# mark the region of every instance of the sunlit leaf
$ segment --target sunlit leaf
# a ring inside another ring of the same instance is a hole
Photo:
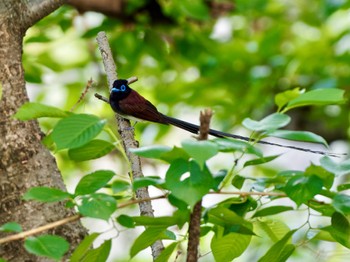
[[[25,241],[24,246],[27,251],[32,254],[34,254],[38,256],[42,256],[54,259],[59,259],[68,251],[69,247],[69,243],[63,238],[58,236],[50,235],[40,235],[42,236],[34,237],[28,237]]]
[[[127,190],[131,187],[130,186],[129,182],[127,182],[123,180],[115,180],[114,182],[113,180],[112,187],[113,193],[119,193]]]
[[[286,185],[284,190],[287,194],[298,206],[307,201],[311,199],[317,194],[320,192],[323,186],[323,182],[322,181],[319,177],[315,175],[310,176],[298,175],[297,175],[288,180],[287,185]]]
[[[94,241],[100,234],[98,233],[92,233],[91,235],[87,235],[80,243],[70,258],[70,262],[80,262],[86,255],[92,245]]]
[[[214,156],[218,153],[218,147],[216,144],[209,141],[200,141],[190,140],[186,140],[182,142],[182,146],[185,151],[202,167],[207,160]]]
[[[290,122],[291,118],[287,115],[279,113],[275,113],[270,115],[259,121],[256,121],[249,118],[243,119],[245,120],[241,123],[248,129],[254,131],[266,131],[278,129],[285,126]]]
[[[300,131],[280,130],[274,130],[272,131],[267,133],[268,136],[270,136],[289,140],[305,142],[319,143],[324,145],[328,148],[328,145],[325,139],[320,136],[308,131]]]
[[[28,200],[35,200],[43,202],[55,202],[64,200],[70,198],[71,196],[70,194],[59,189],[46,187],[35,187],[31,188],[24,194],[23,199]]]
[[[132,246],[130,250],[130,256],[133,257],[142,250],[152,245],[155,241],[163,239],[168,239],[175,240],[176,238],[175,234],[168,230],[162,227],[148,227],[135,241]]]
[[[147,176],[143,177],[138,177],[134,179],[133,184],[133,189],[136,190],[139,188],[150,186],[155,186],[159,185],[164,184],[165,181],[159,177],[156,177]]]
[[[98,247],[94,249],[89,249],[83,257],[79,260],[77,261],[82,262],[94,262],[107,261],[107,259],[110,253],[112,244],[112,240],[110,239],[104,242]]]
[[[103,187],[112,179],[115,174],[113,171],[107,170],[98,170],[81,178],[81,179],[77,185],[75,191],[75,195],[81,195],[93,193],[97,191],[99,189]]]
[[[115,199],[111,196],[106,194],[99,193],[95,193],[87,196],[83,196],[81,204],[77,206],[79,211],[83,216],[107,220],[108,220],[113,213],[114,213],[117,208],[117,203]]]
[[[61,110],[61,109],[55,107],[33,102],[28,102],[20,107],[20,108],[14,116],[14,118],[21,120],[28,120],[35,119],[43,117],[47,117],[60,118],[66,117],[72,114],[71,112]]]
[[[185,202],[192,207],[212,188],[214,184],[214,180],[211,174],[207,168],[201,169],[198,164],[194,161],[188,162],[182,159],[178,159],[171,164],[166,174],[166,186],[176,198],[180,199]],[[183,175],[189,171],[189,177],[183,179]]]
[[[251,160],[247,161],[244,163],[244,167],[255,165],[259,165],[262,164],[267,163],[274,160],[275,159],[281,155],[274,155],[272,156],[264,157]]]
[[[22,226],[19,224],[15,222],[9,222],[7,223],[6,223],[0,226],[0,231],[7,232],[22,232]]]
[[[345,215],[349,215],[350,213],[350,196],[345,194],[338,194],[333,198],[333,202],[332,203],[335,209],[339,212]]]
[[[170,147],[166,146],[162,146],[156,145],[158,146],[152,146],[137,148],[130,148],[129,151],[139,156],[147,158],[151,158],[160,159],[163,154],[172,150]]]
[[[172,243],[163,250],[160,254],[155,260],[155,262],[168,262],[170,257],[174,251],[178,244],[179,243],[175,242],[173,243]]]
[[[233,152],[237,151],[256,155],[260,157],[264,156],[263,155],[262,151],[249,143],[245,141],[236,140],[234,139],[233,139],[222,138],[213,140],[219,147],[219,151],[222,152]]]
[[[232,261],[233,259],[238,257],[245,251],[249,244],[252,236],[250,235],[245,235],[237,233],[229,233],[225,235],[218,233],[212,237],[210,246],[212,250],[214,257],[216,261]]]
[[[257,211],[253,216],[254,217],[260,217],[273,215],[288,211],[293,210],[293,207],[287,206],[271,206]]]
[[[290,244],[287,244],[291,237],[294,233],[297,230],[293,230],[288,232],[285,236],[275,243],[268,251],[265,255],[258,260],[260,262],[281,262],[286,261],[289,256],[291,255],[295,248],[295,247]]]
[[[330,157],[326,156],[325,156],[320,159],[321,166],[330,172],[335,174],[337,176],[342,176],[346,175],[350,173],[350,159],[348,159],[342,162],[338,163],[334,162]]]
[[[278,94],[275,97],[275,103],[278,107],[278,111],[282,111],[281,110],[284,106],[288,104],[288,102],[294,99],[304,92],[304,90],[300,90],[300,88],[299,87],[291,90],[288,90]]]
[[[96,135],[100,133],[102,129],[106,122],[105,120],[101,120],[97,117],[93,115],[81,114],[77,114],[61,119],[54,128],[52,132],[52,138],[56,144],[58,150],[68,148],[76,148],[80,147],[84,145],[93,139]]]
[[[317,89],[306,92],[294,99],[289,102],[283,112],[285,112],[293,108],[304,106],[313,105],[322,105],[339,104],[344,102],[344,98],[343,98],[345,91],[341,89],[328,88],[326,89]]]
[[[106,141],[102,140],[95,139],[80,147],[76,148],[69,149],[68,154],[69,158],[70,158],[75,161],[83,161],[100,158],[101,157],[107,154],[112,151],[115,147],[114,145]]]

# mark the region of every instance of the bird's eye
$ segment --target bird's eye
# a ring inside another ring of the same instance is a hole
[[[121,91],[125,91],[126,89],[125,85],[122,85],[120,88]]]

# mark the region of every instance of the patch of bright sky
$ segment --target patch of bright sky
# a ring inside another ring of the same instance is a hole
[[[321,34],[320,30],[316,28],[301,22],[297,22],[293,24],[292,29],[293,33],[299,37],[309,41],[316,41],[320,40],[321,36]]]
[[[82,15],[78,16],[75,16],[73,23],[74,26],[77,31],[81,33],[85,33],[87,28],[94,28],[100,25],[103,21],[105,17],[104,15],[94,12],[87,12]]]
[[[214,26],[211,36],[210,35],[211,38],[220,42],[226,42],[232,39],[234,30],[238,30],[242,29],[245,25],[246,24],[245,19],[241,16],[233,16],[231,17],[223,17],[219,18]]]

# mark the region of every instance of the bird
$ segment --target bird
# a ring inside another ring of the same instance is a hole
[[[113,85],[110,91],[109,102],[112,109],[124,118],[136,121],[147,121],[167,125],[172,125],[197,135],[199,131],[199,126],[182,120],[165,115],[159,112],[155,106],[128,85],[129,81],[124,79],[118,79],[113,82]],[[339,157],[339,154],[331,153],[324,151],[313,150],[306,148],[289,145],[285,145],[261,140],[256,140],[248,137],[224,132],[212,129],[209,129],[209,134],[218,138],[230,138],[267,145],[280,147],[317,154],[335,157]]]

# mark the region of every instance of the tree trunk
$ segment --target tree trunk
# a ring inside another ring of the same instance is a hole
[[[28,101],[28,98],[25,87],[24,72],[22,64],[22,47],[23,37],[27,28],[40,19],[60,6],[63,1],[51,0],[30,1],[14,0],[1,0],[0,5],[0,78],[1,83],[0,118],[0,225],[12,221],[19,223],[26,230],[72,215],[72,211],[65,208],[65,203],[45,204],[23,201],[22,196],[30,188],[36,186],[45,186],[66,189],[54,158],[41,142],[43,135],[40,131],[37,121],[19,121],[12,118],[22,104]],[[44,261],[48,260],[29,255],[23,248],[23,242],[18,241],[0,245],[0,257],[10,261]],[[84,228],[78,223],[74,223],[56,229],[54,233],[65,237],[73,248],[82,239],[86,232]],[[0,232],[0,237],[5,235]]]

